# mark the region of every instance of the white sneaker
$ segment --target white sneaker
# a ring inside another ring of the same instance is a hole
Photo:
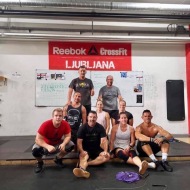
[[[154,168],[156,168],[156,164],[154,162],[150,162],[149,164],[148,162],[148,168],[156,169]]]

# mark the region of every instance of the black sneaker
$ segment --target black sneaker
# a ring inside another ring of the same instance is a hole
[[[35,173],[39,173],[42,172],[44,167],[43,166],[44,162],[43,164],[43,160],[42,162],[37,162],[36,168],[35,169]]]
[[[173,168],[169,165],[168,161],[161,161],[161,165],[164,169],[165,170],[169,172],[172,172],[173,170]]]
[[[159,162],[158,160],[154,162],[156,166],[155,169],[157,170],[158,169],[160,165],[160,160]]]
[[[63,158],[59,159],[56,157],[54,160],[55,163],[58,167],[63,168],[66,166],[62,163],[62,159]]]

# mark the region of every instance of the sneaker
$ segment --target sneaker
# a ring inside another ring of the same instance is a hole
[[[156,166],[155,162],[151,162],[149,163],[148,164],[148,168],[155,169],[156,167]]]
[[[155,166],[156,171],[158,169],[160,165],[160,160],[159,162],[158,160],[154,162],[156,167]]]
[[[164,169],[165,170],[169,172],[172,172],[173,170],[173,168],[169,165],[168,161],[161,161],[161,165]]]
[[[43,160],[42,162],[37,162],[36,168],[35,169],[35,173],[39,173],[42,172],[44,167],[43,166],[44,162],[43,164]]]
[[[62,158],[58,159],[57,156],[54,160],[55,163],[58,167],[63,168],[66,166],[62,163]]]
[[[77,177],[89,178],[90,177],[90,173],[87,171],[81,168],[74,168],[73,171],[74,175]]]
[[[140,168],[139,169],[139,174],[142,175],[145,173],[148,167],[148,162],[144,160],[143,162],[142,160],[142,164]]]

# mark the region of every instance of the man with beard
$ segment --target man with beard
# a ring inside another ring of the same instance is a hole
[[[76,177],[81,177],[88,178],[90,177],[90,173],[86,170],[87,167],[91,165],[99,165],[108,161],[110,157],[109,153],[108,152],[108,141],[107,139],[105,130],[103,126],[96,122],[97,120],[97,113],[94,111],[90,111],[88,117],[88,122],[79,128],[79,130],[77,136],[77,143],[78,149],[80,153],[79,157],[79,161],[76,168],[74,168],[73,172]]]
[[[116,113],[117,115],[118,109],[118,101],[121,101],[122,99],[122,97],[119,88],[113,85],[113,76],[109,75],[106,78],[107,85],[104,86],[100,89],[98,97],[98,100],[101,100],[103,102],[104,108],[103,106],[103,111],[108,112],[110,116],[112,124],[113,127],[114,123],[114,118]]]
[[[68,105],[64,106],[63,111],[63,115],[66,120],[70,124],[71,130],[71,141],[75,143],[76,146],[77,142],[77,133],[80,125],[86,123],[86,110],[84,106],[82,105],[81,104],[81,94],[79,92],[75,92],[73,96],[73,100],[70,105]]]

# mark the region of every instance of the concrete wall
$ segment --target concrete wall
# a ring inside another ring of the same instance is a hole
[[[4,76],[8,78],[7,84],[5,87],[1,81],[0,84],[0,125],[1,123],[0,132],[0,136],[34,135],[35,135],[40,124],[45,120],[51,118],[51,113],[54,107],[35,107],[35,69],[48,69],[48,42],[13,41],[8,42],[0,42],[0,76]],[[188,134],[188,129],[187,106],[186,107],[186,117],[185,121],[172,122],[167,120],[166,105],[166,80],[171,79],[180,79],[184,80],[185,88],[185,103],[187,104],[186,81],[186,68],[185,49],[184,45],[148,44],[132,44],[132,67],[133,71],[144,71],[144,107],[129,107],[126,109],[134,115],[134,127],[142,122],[141,117],[142,111],[145,109],[150,109],[154,117],[153,122],[157,123],[174,134]]]

